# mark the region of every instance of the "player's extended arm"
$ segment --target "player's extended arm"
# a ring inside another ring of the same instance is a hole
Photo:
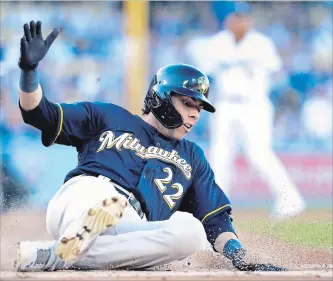
[[[20,50],[20,58],[18,64],[21,69],[21,73],[19,87],[19,92],[20,104],[23,109],[28,111],[37,107],[42,98],[42,90],[39,84],[39,81],[37,67],[39,62],[43,59],[53,42],[59,34],[59,29],[55,28],[44,41],[41,28],[42,25],[40,21],[37,22],[31,21],[30,26],[26,23],[23,27],[24,31],[24,35],[21,39]]]
[[[195,168],[193,188],[188,192],[183,200],[182,206],[182,210],[190,212],[203,223],[207,238],[213,249],[232,261],[233,266],[242,271],[285,271],[286,269],[269,264],[249,263],[245,261],[246,252],[238,238],[232,223],[231,212],[231,203],[221,188],[216,184],[213,172],[205,156],[204,152],[200,147],[196,146],[196,157],[200,160]]]

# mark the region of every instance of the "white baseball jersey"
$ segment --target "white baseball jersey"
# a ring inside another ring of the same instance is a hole
[[[281,69],[282,64],[281,60],[271,39],[267,36],[257,31],[253,30],[249,31],[241,41],[236,42],[232,33],[227,30],[223,30],[212,37],[201,42],[194,43],[188,47],[200,69],[216,78],[217,87],[220,98],[243,98],[257,100],[267,99],[269,91],[271,74]]]

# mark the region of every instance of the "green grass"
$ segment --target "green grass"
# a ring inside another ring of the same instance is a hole
[[[296,244],[303,245],[319,247],[328,247],[332,248],[333,239],[332,236],[332,221],[317,221],[313,222],[303,221],[293,221],[293,220],[281,222],[277,222],[273,223],[266,219],[261,218],[259,219],[248,219],[246,220],[238,219],[233,222],[237,231],[251,232],[275,237],[281,240]]]

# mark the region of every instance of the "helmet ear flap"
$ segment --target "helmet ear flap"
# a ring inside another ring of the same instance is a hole
[[[155,74],[151,82],[146,95],[144,102],[147,107],[151,110],[153,108],[157,108],[159,105],[160,107],[160,101],[157,94],[156,93],[153,89],[153,87],[157,82],[157,78]]]
[[[160,105],[155,108],[151,108],[151,111],[157,120],[165,127],[169,129],[174,129],[179,127],[182,126],[183,122],[183,118],[180,113],[176,110],[171,102],[167,100],[164,100],[159,97],[156,97],[161,101]]]
[[[174,107],[169,93],[163,92],[164,99],[152,88],[150,88],[145,99],[145,103],[158,121],[165,127],[169,129],[179,128],[183,123],[183,118]]]
[[[151,99],[147,102],[149,103],[149,107],[153,108],[157,108],[157,107],[161,106],[162,99],[159,97],[153,89],[151,89],[152,94],[151,95]]]

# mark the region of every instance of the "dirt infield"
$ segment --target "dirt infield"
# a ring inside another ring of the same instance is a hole
[[[164,266],[153,268],[148,271],[88,271],[84,272],[66,271],[47,273],[19,273],[13,272],[13,264],[16,254],[16,243],[23,240],[39,240],[50,239],[45,229],[45,214],[40,212],[24,211],[19,211],[1,215],[1,280],[18,280],[22,279],[35,280],[129,280],[332,280],[332,248],[323,248],[303,247],[284,242],[275,238],[244,232],[238,234],[248,250],[248,259],[252,261],[269,262],[289,268],[290,272],[274,273],[243,273],[234,270],[229,261],[224,258],[219,254],[214,252],[208,247],[204,250],[184,260],[175,262]]]
[[[134,272],[124,271],[110,272],[112,271],[105,272],[98,271],[94,272],[67,272],[45,273],[25,273],[5,272],[1,274],[1,280],[79,280],[155,280],[332,280],[332,272],[299,272],[277,273],[254,273],[232,272],[225,271],[223,272],[148,272]]]

